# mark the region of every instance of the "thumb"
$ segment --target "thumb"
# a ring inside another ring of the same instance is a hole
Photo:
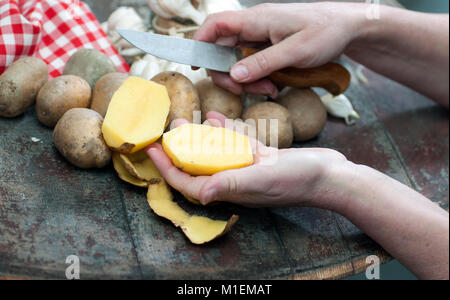
[[[200,201],[205,205],[217,201],[229,201],[231,196],[234,196],[239,193],[239,188],[238,181],[235,175],[231,172],[225,172],[219,173],[211,177],[203,186],[200,191]]]
[[[276,71],[289,67],[305,68],[314,67],[327,62],[325,58],[320,59],[319,43],[312,39],[310,34],[306,32],[299,32],[270,47],[246,58],[238,62],[231,70],[230,75],[235,82],[242,83],[250,83],[261,79],[271,74]]]
[[[249,194],[260,194],[271,185],[273,172],[272,168],[261,171],[253,165],[248,167],[220,172],[213,175],[202,185],[199,195],[200,201],[204,204],[206,204],[217,201],[222,201],[238,203],[238,202],[242,201],[242,197]]]
[[[236,63],[231,70],[230,75],[234,81],[241,83],[247,83],[256,81],[265,77],[278,70],[294,65],[296,52],[298,46],[293,38],[289,37],[281,42],[254,54]]]

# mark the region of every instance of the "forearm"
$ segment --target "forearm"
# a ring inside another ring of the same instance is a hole
[[[444,106],[449,107],[449,34],[448,15],[437,15],[420,13],[382,6],[379,20],[373,20],[365,19],[361,27],[361,31],[358,38],[350,44],[346,51],[347,55],[356,61],[377,72],[409,87],[433,99]]]
[[[359,166],[349,163],[349,167],[332,170],[327,178],[330,182],[326,185],[336,187],[322,192],[323,205],[334,210],[347,218],[406,266],[420,278],[425,279],[437,279],[448,278],[449,262],[449,217],[448,213],[423,196],[408,187],[377,171],[365,166]]]

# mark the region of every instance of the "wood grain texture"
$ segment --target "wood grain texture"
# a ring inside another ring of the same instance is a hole
[[[111,167],[96,171],[83,171],[70,166],[52,146],[51,131],[39,124],[32,107],[25,115],[16,119],[0,119],[0,250],[0,279],[44,278],[65,279],[66,256],[74,254],[80,257],[82,279],[276,279],[337,279],[366,270],[365,258],[370,255],[378,255],[383,263],[391,258],[374,242],[342,216],[323,210],[308,208],[268,209],[248,209],[227,205],[208,210],[185,203],[180,204],[187,210],[225,220],[234,213],[242,217],[229,234],[210,244],[202,246],[194,246],[169,222],[153,214],[146,203],[145,189],[138,189],[120,181]],[[369,79],[368,85],[351,85],[347,93],[362,118],[353,128],[346,126],[343,121],[330,117],[325,129],[319,138],[296,147],[320,146],[336,149],[355,162],[369,165],[420,191],[444,207],[448,207],[448,112],[421,96],[376,74],[365,72]],[[130,5],[137,7],[140,13],[149,17],[144,0],[97,0],[88,2],[103,22],[115,6]],[[31,137],[40,138],[41,142],[32,142]],[[384,3],[395,4],[392,0]],[[243,1],[254,3],[263,1]]]

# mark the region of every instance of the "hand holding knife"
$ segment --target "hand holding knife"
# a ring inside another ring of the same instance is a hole
[[[222,72],[229,72],[233,66],[242,59],[252,55],[259,51],[258,49],[225,46],[157,34],[118,29],[117,32],[126,40],[136,47],[147,53],[166,60],[196,67]],[[277,71],[267,77],[278,85],[299,88],[322,87],[335,96],[341,94],[349,87],[351,77],[349,71],[339,64],[335,63],[329,63],[315,68],[301,69],[292,67]]]

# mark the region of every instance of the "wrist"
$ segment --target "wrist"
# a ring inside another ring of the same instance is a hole
[[[357,14],[357,19],[354,23],[356,24],[354,37],[353,39],[347,48],[346,52],[350,52],[355,51],[360,52],[360,49],[367,49],[371,43],[379,44],[379,40],[383,35],[383,31],[386,24],[386,20],[390,20],[392,11],[394,8],[383,5],[371,4],[360,4],[360,10]]]
[[[364,166],[355,164],[349,161],[346,161],[339,164],[332,164],[326,167],[323,174],[321,182],[316,194],[316,201],[317,207],[333,211],[346,216],[349,207],[351,207],[353,201],[361,196],[360,193],[361,187],[371,180],[366,169],[370,169]]]

